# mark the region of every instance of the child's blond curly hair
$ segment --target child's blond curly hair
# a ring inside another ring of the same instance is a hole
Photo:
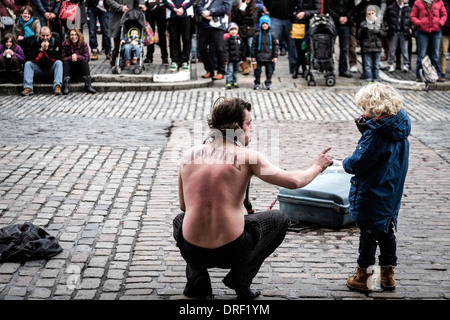
[[[395,115],[402,109],[403,105],[403,97],[396,89],[389,85],[378,82],[376,82],[365,86],[358,91],[355,96],[355,104],[359,106],[372,113],[374,117],[378,117],[382,115]]]

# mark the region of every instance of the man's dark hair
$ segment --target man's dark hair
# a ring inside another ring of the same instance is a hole
[[[213,109],[210,117],[208,120],[208,125],[210,129],[215,129],[220,130],[223,136],[226,136],[226,130],[229,129],[235,130],[242,129],[244,124],[245,116],[245,109],[251,112],[251,104],[247,102],[242,99],[233,97],[229,98],[222,97],[217,99],[213,106]]]

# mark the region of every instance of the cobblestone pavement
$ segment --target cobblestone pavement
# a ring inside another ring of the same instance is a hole
[[[208,88],[175,91],[115,92],[90,95],[78,93],[67,96],[37,95],[33,97],[0,96],[0,227],[30,221],[57,237],[64,251],[52,259],[0,264],[0,299],[109,300],[180,300],[185,283],[184,262],[172,238],[171,221],[178,211],[177,184],[178,160],[183,149],[202,141],[206,134],[205,122],[213,102],[220,96],[239,96],[251,102],[256,130],[252,147],[266,152],[273,161],[286,169],[306,168],[323,146],[332,145],[331,155],[338,161],[351,154],[359,136],[352,119],[360,112],[351,100],[359,85],[330,88],[319,87],[297,90],[280,82],[273,91],[255,91],[245,88],[225,91],[220,83]],[[405,104],[413,123],[410,162],[397,234],[399,264],[396,270],[397,289],[393,292],[375,291],[368,295],[349,291],[344,283],[356,266],[359,232],[354,226],[333,230],[319,228],[298,232],[289,232],[281,246],[265,261],[252,286],[262,291],[260,300],[285,299],[450,299],[449,259],[450,235],[450,211],[447,206],[450,196],[450,128],[450,91],[405,91]],[[278,188],[253,179],[251,199],[256,209],[265,210],[277,196]],[[221,283],[225,270],[211,269],[215,298],[233,301],[236,294]]]

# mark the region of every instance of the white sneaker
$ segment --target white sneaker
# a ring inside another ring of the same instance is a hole
[[[185,62],[182,63],[181,71],[187,72],[190,71],[189,64]]]
[[[409,72],[410,68],[410,66],[408,65],[403,65],[402,69],[404,73],[405,72]]]
[[[395,71],[395,67],[392,63],[392,65],[389,65],[388,70],[388,72],[394,72]]]
[[[169,71],[172,72],[176,72],[178,68],[178,64],[176,62],[172,62],[172,63],[169,68]]]
[[[350,72],[353,73],[357,73],[358,71],[357,66],[355,65],[350,67]]]

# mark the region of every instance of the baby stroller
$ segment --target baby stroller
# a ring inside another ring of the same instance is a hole
[[[121,39],[127,36],[129,29],[136,28],[140,31],[141,49],[140,57],[138,59],[138,65],[133,65],[129,68],[132,68],[135,74],[140,74],[145,68],[143,64],[143,39],[145,30],[146,22],[146,18],[144,13],[138,8],[134,8],[136,9],[131,9],[124,13],[121,19],[121,28],[120,35]],[[123,69],[125,65],[123,60],[122,43],[119,48],[118,56],[116,60],[116,65],[112,69],[112,74],[120,74]]]
[[[336,80],[334,72],[334,48],[336,36],[336,31],[333,19],[327,14],[322,14],[318,15],[316,14],[310,19],[309,38],[310,45],[309,43],[310,52],[309,67],[305,77],[309,86],[316,86],[316,81],[312,70],[315,70],[317,74],[321,73],[324,75],[327,86],[334,86]]]

